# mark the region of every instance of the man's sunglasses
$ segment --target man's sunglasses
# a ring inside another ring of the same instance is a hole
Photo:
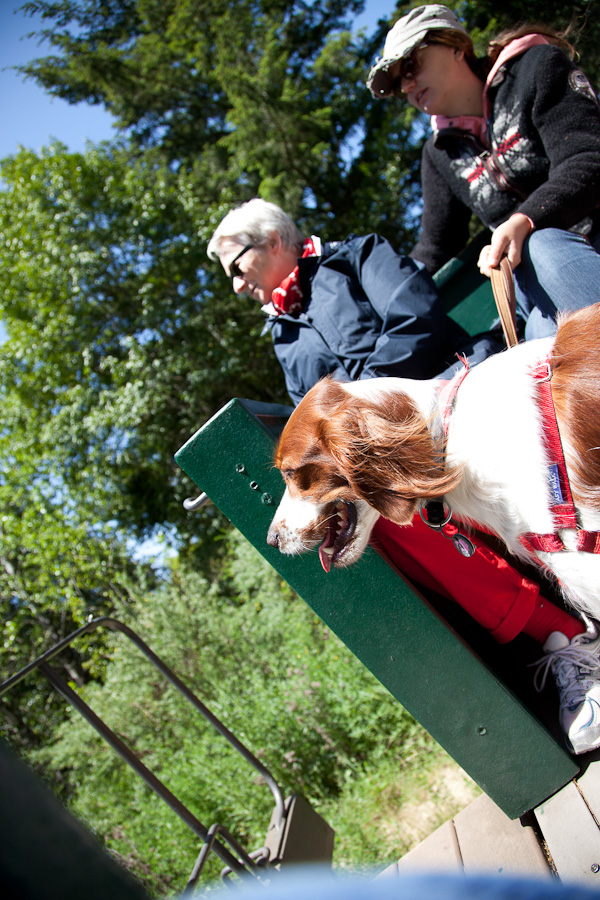
[[[251,249],[254,249],[254,245],[249,244],[245,246],[229,264],[230,276],[232,278],[238,277],[243,279],[245,276],[239,268],[238,261],[245,253]]]

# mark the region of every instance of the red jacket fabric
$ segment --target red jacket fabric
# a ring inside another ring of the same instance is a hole
[[[517,571],[507,560],[485,544],[476,534],[468,534],[477,549],[471,558],[463,557],[449,539],[431,529],[416,515],[411,526],[400,527],[380,516],[372,532],[371,545],[399,574],[439,594],[455,601],[492,635],[501,644],[515,638],[524,628],[532,614],[540,591],[539,585]]]

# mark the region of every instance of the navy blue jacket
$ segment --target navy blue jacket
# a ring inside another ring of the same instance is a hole
[[[297,318],[287,315],[271,316],[265,328],[271,330],[276,355],[284,371],[288,393],[296,404],[321,377],[331,373],[340,382],[382,376],[392,376],[425,379],[441,373],[451,366],[467,335],[443,311],[434,282],[422,263],[396,253],[387,240],[375,234],[358,237],[352,236],[341,242],[324,244],[322,256],[299,259],[300,282],[303,294],[303,310]],[[486,345],[475,362],[499,346],[493,342],[493,346]]]

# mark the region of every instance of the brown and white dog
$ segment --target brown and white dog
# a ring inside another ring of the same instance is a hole
[[[450,507],[455,520],[484,528],[501,538],[516,557],[536,562],[558,579],[566,599],[578,609],[600,620],[600,303],[561,319],[556,337],[527,342],[484,361],[469,372],[450,401],[439,380],[419,381],[388,377],[341,384],[326,378],[314,386],[293,412],[279,440],[275,461],[287,486],[268,533],[267,542],[285,554],[298,554],[318,547],[324,570],[351,565],[362,555],[379,514],[400,525],[408,525],[421,504],[430,498],[442,498]],[[532,368],[547,358],[551,372],[551,388],[576,514],[576,527],[557,527],[552,507],[558,500],[556,467],[545,442]],[[559,541],[560,553],[523,546],[523,535],[539,535]],[[587,540],[587,550],[580,550],[582,534]]]

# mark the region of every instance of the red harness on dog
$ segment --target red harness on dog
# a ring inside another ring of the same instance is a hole
[[[463,365],[450,380],[441,382],[438,391],[438,403],[441,409],[441,420],[444,443],[445,444],[447,440],[450,421],[456,398],[457,393],[459,388],[470,371],[470,366],[468,358],[464,355],[457,355],[457,357]]]
[[[600,532],[580,530],[570,487],[551,389],[551,368],[549,360],[545,359],[538,363],[531,373],[536,385],[536,398],[542,416],[543,438],[550,462],[548,469],[549,482],[553,501],[551,508],[554,520],[555,531],[549,534],[525,533],[518,538],[529,552],[559,552],[567,549],[558,532],[564,529],[574,530],[576,534],[576,550],[591,553],[600,553]],[[441,384],[439,394],[440,404],[442,411],[442,427],[444,442],[447,438],[449,424],[458,390],[469,371],[468,359],[462,358],[463,368],[449,381]],[[432,527],[440,527],[434,525],[422,516],[423,520]],[[481,531],[487,530],[479,525]]]
[[[567,549],[558,532],[563,529],[576,530],[576,549],[583,552],[600,553],[600,532],[591,532],[580,529],[571,493],[561,440],[551,391],[551,366],[547,359],[540,362],[532,372],[536,385],[536,397],[542,417],[544,443],[550,460],[548,471],[549,482],[553,501],[551,508],[554,520],[555,533],[545,534],[527,533],[520,536],[521,543],[530,551],[557,552]]]

